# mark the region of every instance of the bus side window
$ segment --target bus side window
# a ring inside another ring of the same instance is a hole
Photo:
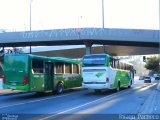
[[[110,65],[113,69],[113,60],[114,59],[110,58]]]
[[[113,68],[116,68],[116,59],[113,59]]]
[[[123,65],[122,69],[125,70],[125,63],[122,63]]]
[[[126,70],[126,63],[122,64],[124,65],[124,70]]]
[[[72,67],[70,63],[65,63],[65,73],[72,73]]]
[[[34,73],[44,73],[44,68],[43,70],[44,66],[43,60],[33,59],[32,60],[32,69]]]
[[[117,63],[117,68],[120,69],[120,65],[118,60]]]
[[[64,73],[64,63],[60,62],[56,62],[55,65],[55,73],[61,74]]]
[[[116,60],[115,63],[115,68],[120,69],[119,60]]]
[[[79,69],[79,74],[81,74],[82,70],[82,68],[80,64],[78,65]]]
[[[128,70],[128,64],[126,64],[126,70]]]
[[[79,70],[78,66],[79,67],[77,64],[73,64],[73,73],[77,73],[78,75],[79,71],[78,68]]]
[[[120,66],[119,64],[120,67],[118,68],[123,69],[123,63],[121,62],[119,62]]]
[[[127,68],[127,70],[130,70],[130,65],[128,65]]]

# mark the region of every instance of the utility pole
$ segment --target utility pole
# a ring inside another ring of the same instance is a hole
[[[32,28],[31,29],[32,26],[32,17],[31,19],[32,15],[32,0],[30,0],[30,26],[29,27],[31,32]],[[32,49],[30,44],[30,55],[32,53],[31,49]]]
[[[32,8],[31,3],[32,5],[32,0],[30,0],[30,8],[29,6],[30,10],[30,26],[29,27],[31,32],[32,19],[31,16],[32,18]]]
[[[102,28],[104,28],[104,0],[102,0]]]
[[[104,30],[105,25],[104,27],[104,0],[102,0],[102,27]],[[103,52],[106,53],[106,49],[104,44],[103,47]]]

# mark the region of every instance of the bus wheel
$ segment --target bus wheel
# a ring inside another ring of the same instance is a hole
[[[118,82],[117,89],[116,89],[118,93],[120,90],[120,82]]]
[[[58,95],[59,94],[63,93],[64,87],[62,83],[58,83],[56,91]]]
[[[132,79],[129,83],[128,88],[131,88],[132,83]]]

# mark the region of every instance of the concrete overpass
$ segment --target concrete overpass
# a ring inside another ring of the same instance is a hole
[[[100,28],[76,28],[74,29],[64,29],[44,30],[34,31],[16,32],[12,32],[0,33],[0,47],[7,47],[28,46],[40,46],[61,45],[86,45],[86,51],[89,55],[91,47],[94,44],[112,45],[125,46],[129,46],[150,47],[157,48],[159,47],[160,37],[160,31],[158,30],[153,30],[133,29],[126,29]]]
[[[143,47],[127,46],[114,46],[110,45],[112,46],[105,46],[105,53],[115,56],[120,56],[137,55],[143,55],[154,54],[158,54],[160,53],[159,48],[147,47]],[[57,56],[57,57],[59,56],[73,58],[82,58],[86,53],[85,47],[77,48],[64,49],[64,47],[62,47],[61,50],[52,50],[44,51],[34,52],[31,54],[46,56]],[[94,54],[99,54],[104,53],[104,47],[102,46],[95,46],[91,48],[91,53]]]

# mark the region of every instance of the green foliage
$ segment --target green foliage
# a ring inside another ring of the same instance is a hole
[[[147,61],[145,67],[147,69],[160,73],[160,56],[152,56],[154,57],[150,57]]]

